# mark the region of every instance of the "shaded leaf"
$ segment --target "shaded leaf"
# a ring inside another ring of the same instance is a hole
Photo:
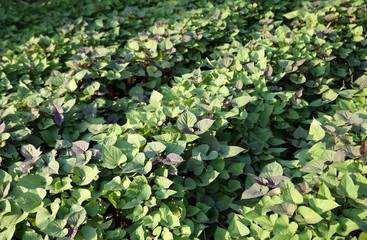
[[[63,116],[64,111],[62,107],[60,105],[56,104],[55,103],[52,110],[54,115],[54,119],[55,123],[59,126],[61,126],[64,120],[64,114]]]

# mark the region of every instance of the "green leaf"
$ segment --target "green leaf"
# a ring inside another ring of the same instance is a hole
[[[82,236],[83,239],[93,240],[97,240],[98,238],[98,236],[95,228],[91,226],[87,225],[85,225],[81,228],[80,232]]]
[[[303,197],[295,188],[291,187],[287,187],[284,191],[283,195],[284,201],[297,204],[301,204],[303,201]]]
[[[67,220],[63,219],[61,220],[55,220],[50,223],[43,231],[46,235],[47,234],[52,237],[63,237],[67,235],[68,231],[65,227],[67,223]]]
[[[164,151],[166,148],[166,146],[160,142],[149,142],[144,149],[144,152],[147,158],[151,158],[156,156],[160,153]]]
[[[115,168],[120,166],[123,163],[127,161],[127,159],[125,155],[123,154],[121,150],[114,146],[110,146],[103,146],[102,149],[102,156],[103,164],[106,168],[111,169],[115,169]]]
[[[243,107],[244,106],[252,100],[252,97],[250,96],[243,96],[235,98],[231,101],[231,102],[234,107],[239,108]]]
[[[36,212],[38,209],[39,208],[43,206],[42,201],[42,197],[39,195],[35,193],[30,192],[26,192],[19,195],[16,199],[16,201],[23,211],[30,213]]]
[[[230,240],[232,239],[230,233],[226,230],[217,226],[214,236],[214,240]]]
[[[319,222],[324,219],[321,216],[311,209],[307,207],[303,206],[299,206],[297,210],[298,214],[303,218],[295,219],[300,222],[304,222],[308,224],[315,224]]]
[[[340,180],[338,187],[338,191],[340,191],[343,196],[348,197],[353,199],[357,199],[358,197],[358,192],[359,186],[354,184],[353,180],[352,179],[349,175],[349,173],[345,173]]]
[[[298,10],[294,10],[296,11],[289,12],[285,14],[283,14],[283,18],[284,17],[288,19],[291,19],[297,17],[299,15],[299,11]]]
[[[309,134],[307,138],[308,140],[312,140],[316,142],[319,141],[324,138],[325,134],[325,131],[322,129],[321,124],[320,122],[315,119],[314,118],[310,126]]]
[[[186,111],[180,115],[177,121],[177,126],[179,130],[181,130],[185,128],[190,128],[194,126],[194,125],[197,121],[197,119],[195,115],[189,111]]]
[[[163,95],[160,93],[154,90],[153,91],[150,97],[149,102],[150,104],[159,103],[160,103],[163,98]]]
[[[222,144],[221,149],[222,147],[220,155],[221,157],[228,158],[236,156],[240,153],[246,150],[242,148],[237,146],[229,146],[223,145]]]
[[[139,152],[132,161],[128,162],[126,165],[123,169],[123,173],[132,173],[136,172],[144,175],[148,173],[152,169],[152,165],[151,161],[148,161],[146,165],[145,162],[145,157],[144,153]]]
[[[272,162],[274,163],[270,163],[266,165],[265,166],[261,171],[260,176],[264,178],[267,178],[273,176],[282,176],[283,174],[283,170],[282,166],[278,163],[276,162]]]
[[[41,229],[43,229],[49,224],[54,221],[55,218],[60,206],[59,207],[59,202],[56,201],[50,204],[52,205],[50,206],[51,210],[52,213],[49,213],[49,212],[46,208],[42,207],[37,210],[36,219],[36,226]]]
[[[19,185],[29,189],[44,188],[46,188],[45,187],[47,183],[46,179],[40,175],[27,175],[23,177],[22,177],[19,182]]]
[[[260,197],[265,195],[269,190],[270,189],[266,186],[259,185],[258,183],[254,183],[250,188],[245,190],[242,194],[241,199],[250,199]]]
[[[310,205],[317,213],[321,214],[325,212],[329,211],[340,206],[339,204],[332,200],[322,199],[315,198],[311,198],[310,201]]]
[[[246,235],[250,234],[250,230],[247,227],[247,226],[242,223],[237,216],[238,215],[234,215],[234,216],[229,225],[228,230],[230,232],[231,236],[235,238],[242,237],[246,236]]]
[[[278,204],[271,207],[270,209],[274,212],[282,215],[283,214],[292,216],[295,210],[295,205],[291,203],[289,203],[283,202],[285,203]]]
[[[86,165],[81,168],[77,167],[74,168],[74,174],[73,179],[72,177],[74,183],[80,186],[84,186],[90,184],[94,179],[100,171],[99,171],[97,166],[93,164],[89,164],[91,165]]]
[[[138,134],[128,134],[127,137],[126,141],[132,145],[133,147],[138,148],[146,142],[146,139],[142,136]]]

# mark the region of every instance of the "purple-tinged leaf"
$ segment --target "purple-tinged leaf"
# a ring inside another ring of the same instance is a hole
[[[82,112],[83,114],[87,116],[91,116],[94,117],[96,115],[97,111],[97,104],[94,102],[90,103]]]
[[[232,55],[225,55],[224,57],[218,60],[218,62],[219,66],[224,68],[228,68],[232,65],[234,58]]]
[[[288,215],[292,216],[295,210],[295,205],[293,204],[284,202],[284,203],[279,204],[269,208],[276,213],[283,215]]]
[[[327,161],[323,164],[328,165],[330,165],[335,162],[340,161],[344,161],[345,159],[345,153],[339,150],[338,150],[335,155],[332,161]]]
[[[360,125],[364,123],[362,122],[364,122],[362,118],[361,118],[356,114],[354,114],[348,119],[348,123],[351,124],[355,124]]]
[[[342,161],[346,160],[345,159],[345,153],[341,152],[343,151],[338,150],[335,155],[333,159],[333,162]],[[365,142],[364,143],[365,145]]]
[[[40,151],[40,146],[37,150],[33,145],[29,144],[25,144],[27,145],[22,145],[20,150],[22,155],[26,158],[26,160],[30,159],[34,157],[37,157],[41,155],[42,151]]]
[[[273,90],[276,92],[279,92],[283,90],[282,87],[277,86],[273,86]]]
[[[82,154],[86,152],[87,151],[89,147],[89,143],[85,141],[81,140],[77,141],[72,143],[72,150],[77,156]]]
[[[166,52],[167,56],[168,55],[175,53],[177,51],[176,48],[173,47],[171,50]]]
[[[162,163],[162,161],[165,159],[161,156],[157,156],[155,157],[151,160],[152,164],[153,165],[157,164]]]
[[[273,21],[273,19],[261,19],[259,22],[259,23],[261,26],[266,25],[268,25],[272,23]]]
[[[52,110],[54,115],[59,114],[63,114],[64,112],[63,108],[59,105],[58,104],[54,104],[54,106]]]
[[[302,59],[297,61],[296,61],[294,65],[298,67],[304,64],[305,60],[306,59]]]
[[[272,176],[266,179],[269,181],[267,185],[268,187],[273,188],[277,187],[277,185],[282,181],[286,179],[289,180],[291,179],[285,176]]]
[[[273,72],[273,69],[271,65],[267,65],[266,69],[265,67],[265,72],[264,73],[266,77],[268,77],[272,76]]]
[[[69,240],[73,240],[76,235],[78,231],[78,227],[73,227],[75,228],[68,228],[68,234],[66,235],[66,239]]]
[[[355,82],[357,84],[358,84],[360,89],[367,88],[367,75],[362,75],[362,76],[358,78]]]
[[[302,97],[303,93],[303,89],[301,89],[297,91],[296,92],[294,95],[295,98],[299,98]]]
[[[309,186],[307,182],[306,181],[304,182],[299,184],[295,187],[297,191],[298,190],[301,194],[305,194],[311,192],[312,190]]]
[[[0,124],[0,134],[4,132],[6,125],[5,127],[5,122],[4,122]]]
[[[262,177],[257,176],[259,177],[254,177],[254,180],[259,184],[265,186],[268,184],[268,180]]]
[[[250,199],[260,197],[265,195],[269,190],[270,189],[266,186],[263,186],[257,183],[254,183],[249,189],[245,190],[242,194],[241,199]]]
[[[187,134],[195,134],[194,129],[192,128],[185,127],[187,128],[183,128],[181,131],[182,133]]]
[[[54,119],[55,123],[59,126],[61,126],[64,120],[64,114],[63,116],[64,111],[62,107],[60,105],[56,104],[54,104],[54,106],[52,110],[54,115]]]
[[[327,28],[327,29],[323,31],[324,36],[325,35],[331,32],[333,28],[331,27],[329,28]]]
[[[301,104],[301,100],[297,98],[297,99],[292,98],[291,100],[294,105],[299,106]]]
[[[92,149],[92,159],[97,160],[101,160],[102,158],[102,153],[101,151],[96,149]]]
[[[186,42],[190,42],[192,40],[192,36],[190,35],[184,35],[181,37],[181,41]]]
[[[164,22],[160,20],[161,21],[157,21],[153,24],[158,27],[159,26],[164,24],[166,22]]]
[[[329,22],[335,19],[335,14],[329,14],[325,16],[324,19],[328,22]]]
[[[25,165],[22,170],[23,173],[26,173],[33,165],[40,157],[41,156],[36,156],[23,162],[23,165]]]
[[[61,127],[63,122],[64,122],[64,115],[54,115],[54,121],[56,124],[57,125]]]
[[[196,69],[193,75],[194,77],[198,77],[201,76],[201,71],[200,67]]]
[[[365,159],[366,157],[366,149],[367,151],[366,141],[364,141],[361,146],[360,149],[360,153]]]
[[[214,120],[210,119],[203,119],[199,121],[194,125],[200,130],[194,132],[196,133],[194,134],[198,135],[202,134],[209,130],[209,129],[212,125],[214,122]]]
[[[173,165],[178,163],[182,161],[181,157],[177,154],[175,153],[171,153],[169,154],[168,154],[166,158],[162,160],[162,164],[163,163],[166,165]]]
[[[63,22],[67,24],[71,24],[75,21],[73,19],[66,17],[62,19]]]
[[[228,106],[231,102],[233,98],[233,95],[230,96],[224,101],[223,106]]]
[[[248,71],[249,71],[250,66],[251,67],[254,67],[255,66],[254,62],[250,62],[245,65],[245,70]]]
[[[324,131],[329,133],[330,134],[334,133],[336,131],[335,127],[328,125],[324,125],[326,126],[321,125],[321,126]]]
[[[76,52],[79,53],[83,53],[87,55],[90,53],[92,53],[92,49],[89,47],[81,47],[77,49]]]
[[[212,18],[218,19],[221,13],[220,9],[219,11],[218,9],[212,16]]]

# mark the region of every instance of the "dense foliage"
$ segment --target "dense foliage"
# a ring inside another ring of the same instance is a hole
[[[164,239],[295,239],[367,239],[367,181],[366,177],[367,95],[367,7],[364,0],[285,1],[279,0],[244,1],[240,0],[190,1],[49,0],[45,1],[1,1],[0,7],[0,239]]]

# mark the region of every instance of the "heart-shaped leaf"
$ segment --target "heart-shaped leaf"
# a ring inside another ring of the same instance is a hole
[[[260,184],[256,183],[254,183],[249,189],[245,190],[242,194],[241,199],[250,199],[260,197],[265,195],[269,190],[270,189],[266,186],[261,186]]]
[[[182,161],[180,156],[178,154],[174,153],[169,153],[171,154],[168,154],[166,158],[161,161],[163,163],[166,165],[173,165],[178,163]]]
[[[275,205],[270,208],[273,212],[283,215],[287,215],[292,216],[295,210],[295,205],[291,203],[287,203],[286,202],[279,204]]]
[[[89,147],[89,143],[85,141],[81,140],[77,141],[72,143],[72,148],[71,148],[72,150],[77,156],[83,154],[87,151]]]

